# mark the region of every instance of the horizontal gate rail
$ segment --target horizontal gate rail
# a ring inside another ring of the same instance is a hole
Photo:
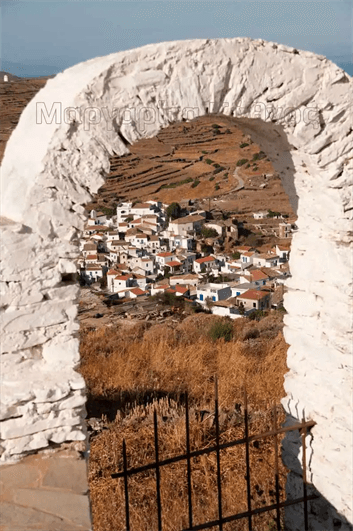
[[[159,457],[158,422],[156,409],[153,414],[154,432],[155,462],[138,467],[128,468],[127,461],[126,443],[123,439],[122,455],[123,459],[123,470],[110,475],[113,479],[124,478],[126,526],[126,531],[130,531],[130,519],[128,478],[134,475],[155,469],[156,477],[156,498],[158,531],[163,531],[162,522],[162,509],[160,483],[161,468],[168,465],[182,461],[186,461],[187,467],[187,483],[188,515],[189,527],[180,531],[199,531],[217,526],[219,531],[223,531],[223,525],[237,520],[246,519],[248,523],[248,531],[252,531],[252,518],[257,515],[272,511],[276,512],[275,523],[277,531],[282,531],[280,514],[280,510],[286,507],[304,503],[304,531],[308,531],[308,501],[316,499],[317,495],[307,495],[306,462],[306,444],[305,440],[307,432],[315,425],[315,421],[307,421],[303,417],[302,422],[283,427],[277,427],[277,413],[276,406],[273,407],[273,429],[259,434],[249,435],[249,420],[246,391],[244,391],[244,437],[220,444],[220,435],[218,399],[218,382],[216,377],[215,382],[215,424],[216,438],[215,445],[198,450],[190,451],[189,407],[188,394],[186,393],[185,403],[186,411],[186,453],[162,460]],[[196,457],[212,453],[216,454],[217,493],[218,519],[194,526],[193,521],[192,483],[191,479],[192,475],[191,460]],[[250,453],[250,443],[267,437],[274,437],[274,446],[275,462],[274,467],[276,503],[252,510],[251,504]],[[246,492],[248,511],[224,517],[222,513],[221,451],[240,445],[245,445],[246,487]],[[299,430],[303,447],[302,479],[303,483],[303,496],[292,500],[280,501],[278,449],[278,435]]]

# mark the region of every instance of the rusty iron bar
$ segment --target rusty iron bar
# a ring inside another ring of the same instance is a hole
[[[186,448],[187,454],[186,452],[187,464],[187,475],[188,497],[188,507],[189,525],[189,529],[193,529],[193,523],[192,500],[192,492],[191,469],[191,463],[190,442],[190,438],[189,415],[189,410],[188,393],[186,392],[185,402],[186,410]]]
[[[253,435],[248,438],[249,442],[257,440],[277,434],[281,434],[292,431],[299,430],[306,428],[311,428],[316,425],[316,421],[306,421],[305,424],[299,423],[289,426],[281,428],[276,431],[272,430],[261,434]],[[156,463],[151,463],[140,467],[132,468],[126,472],[128,475],[132,475],[149,470],[152,470],[156,468]],[[168,458],[159,462],[160,467],[184,460],[187,458],[186,453],[175,457]],[[190,456],[191,458],[214,452],[216,450],[216,446],[206,448],[190,452]],[[242,438],[234,441],[220,444],[220,449],[222,450],[246,443],[246,439]],[[116,479],[124,476],[124,471],[111,474],[112,479]]]
[[[279,480],[279,475],[278,452],[278,444],[277,435],[274,435],[274,441],[275,463],[275,481],[276,503],[276,521],[277,531],[281,531],[281,516],[279,504],[280,503]],[[277,429],[277,408],[274,404],[273,411],[273,428],[275,432]]]
[[[126,525],[126,531],[130,531],[130,524],[129,505],[128,481],[128,477],[127,470],[128,472],[127,462],[126,443],[124,438],[123,440],[123,458],[124,480],[125,502]]]
[[[245,387],[244,392],[244,417],[245,439],[245,447],[246,471],[247,493],[248,517],[248,527],[249,531],[252,531],[252,525],[251,502],[251,491],[250,468],[250,457],[249,438],[248,415],[247,393]]]
[[[155,454],[155,458],[156,480],[156,491],[157,507],[158,527],[158,531],[162,531],[161,505],[160,484],[160,467],[159,458],[158,435],[158,427],[157,412],[155,408],[154,413],[154,432]]]
[[[182,531],[200,531],[204,529],[208,529],[219,525],[219,521],[217,520],[194,526],[192,530],[185,529]],[[238,520],[244,519],[249,517],[249,511],[225,517],[222,520],[223,524]],[[272,504],[272,505],[254,509],[251,511],[250,515],[253,516],[272,511],[276,509],[277,504]],[[279,507],[282,508],[289,506],[298,504],[303,502],[305,498],[301,497],[293,500],[288,500],[284,502],[280,502]],[[311,495],[307,497],[307,501],[314,500],[320,497],[317,495]]]
[[[222,522],[222,490],[221,479],[220,456],[220,435],[219,422],[218,399],[218,379],[216,375],[215,380],[215,417],[216,439],[216,449],[217,471],[217,479],[218,501],[218,508],[219,526],[219,530],[222,531],[223,527]]]
[[[305,531],[308,531],[309,528],[308,523],[308,515],[307,492],[307,487],[306,464],[306,435],[307,431],[305,426],[300,432],[302,432],[302,446],[303,450],[302,459],[302,475],[303,483],[304,505],[304,527]],[[305,417],[303,414],[302,423],[305,424]]]

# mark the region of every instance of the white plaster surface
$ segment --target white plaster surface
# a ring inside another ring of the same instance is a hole
[[[268,42],[241,38],[231,39],[168,42],[94,59],[70,68],[49,81],[25,109],[7,145],[1,171],[1,215],[7,218],[1,226],[2,351],[5,364],[2,433],[2,462],[46,445],[48,441],[77,440],[84,437],[83,422],[82,380],[74,370],[78,360],[76,287],[61,282],[62,274],[74,273],[73,261],[78,254],[77,239],[85,221],[82,207],[104,182],[104,172],[109,172],[109,154],[123,155],[129,151],[127,145],[143,137],[152,137],[163,127],[186,116],[185,108],[196,108],[200,117],[208,111],[236,117],[240,125],[270,157],[298,214],[298,231],[293,238],[290,265],[292,274],[286,299],[285,336],[289,345],[284,407],[298,419],[304,414],[314,420],[310,473],[315,486],[328,501],[351,522],[352,518],[352,281],[353,156],[352,78],[324,57]],[[100,120],[93,124],[87,120],[64,121],[64,110],[70,107],[80,110],[82,116],[97,107]],[[40,124],[37,103],[51,110],[56,101],[61,105],[61,114],[49,124]],[[133,119],[124,121],[123,110],[129,112]]]

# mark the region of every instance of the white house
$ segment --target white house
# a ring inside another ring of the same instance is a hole
[[[89,242],[83,244],[82,254],[85,258],[86,257],[89,255],[97,254],[97,243]]]
[[[111,291],[113,291],[113,284],[114,278],[122,274],[117,270],[115,269],[109,269],[107,273],[107,288]]]
[[[253,213],[253,215],[254,219],[258,220],[259,219],[264,219],[268,217],[268,212],[266,211],[258,211],[260,212]]]
[[[191,215],[184,217],[175,219],[169,222],[168,229],[170,235],[176,235],[185,236],[201,229],[202,226],[205,221],[205,217],[198,215]]]
[[[289,246],[279,245],[277,244],[275,247],[275,254],[279,257],[279,261],[282,262],[287,262],[289,258],[290,248]]]
[[[228,300],[224,300],[216,302],[212,305],[211,310],[212,314],[220,316],[230,317],[232,319],[242,318],[242,316],[239,311],[237,307],[235,305],[234,301],[233,301],[229,299]]]
[[[250,265],[254,263],[254,259],[257,254],[257,252],[255,251],[243,251],[245,252],[241,252],[240,261],[243,264]]]
[[[259,290],[251,290],[251,289],[237,297],[238,303],[242,303],[246,310],[255,309],[260,309],[264,310],[269,308],[270,300],[270,293]]]
[[[146,256],[142,257],[139,257],[136,265],[142,269],[144,271],[145,275],[152,275],[154,272],[155,267],[154,266],[154,259],[151,257]]]
[[[199,279],[198,275],[190,274],[183,274],[185,275],[180,275],[171,277],[169,278],[170,284],[173,287],[177,285],[182,285],[186,286],[190,285],[195,286],[199,283]]]
[[[113,292],[116,293],[123,292],[121,291],[125,290],[133,285],[133,280],[132,275],[119,275],[114,278],[113,283]]]
[[[267,254],[258,254],[253,256],[253,265],[257,266],[258,267],[274,267],[278,265],[279,261],[279,256],[275,255]]]
[[[227,299],[232,296],[232,292],[230,287],[228,284],[208,283],[210,284],[205,284],[197,286],[197,301],[203,304],[209,299],[214,302]]]
[[[158,253],[156,256],[156,263],[160,270],[164,271],[163,270],[167,262],[170,262],[175,260],[176,258],[174,254],[170,252],[161,252],[163,253]]]
[[[212,256],[208,256],[198,259],[196,259],[193,263],[193,268],[196,273],[210,272],[212,270],[217,268],[217,263],[216,259]]]
[[[103,275],[102,269],[100,266],[96,265],[90,265],[85,268],[85,275],[92,281],[97,281],[104,276]]]
[[[161,245],[160,237],[157,235],[152,235],[148,237],[148,240],[146,244],[146,249],[152,253],[155,254],[159,252],[160,252],[162,246]]]

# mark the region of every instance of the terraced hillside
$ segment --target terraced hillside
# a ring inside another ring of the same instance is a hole
[[[111,158],[111,169],[105,184],[87,207],[92,208],[114,208],[115,204],[122,200],[139,200],[158,199],[164,202],[180,201],[188,199],[206,199],[222,205],[223,210],[240,212],[244,215],[251,215],[252,211],[272,209],[289,215],[291,219],[295,219],[280,180],[273,172],[271,163],[259,147],[243,134],[238,127],[222,116],[211,115],[186,122],[174,124],[163,130],[154,138],[141,140],[129,148],[131,153],[125,156]],[[17,124],[22,111],[39,89],[45,85],[46,78],[16,80],[8,83],[0,82],[0,101],[2,109],[2,117],[0,125],[0,159],[1,161],[7,140]],[[265,179],[264,174],[272,176]]]
[[[190,199],[212,199],[218,202],[227,200],[226,210],[237,210],[246,215],[256,210],[269,209],[287,214],[294,219],[294,215],[279,178],[274,173],[272,165],[264,152],[235,125],[230,125],[229,120],[218,116],[207,116],[190,121],[174,124],[163,130],[154,138],[141,140],[130,148],[131,153],[122,157],[112,157],[111,162],[111,170],[106,182],[89,208],[113,207],[120,200],[140,200],[157,199],[165,202],[180,201]]]

